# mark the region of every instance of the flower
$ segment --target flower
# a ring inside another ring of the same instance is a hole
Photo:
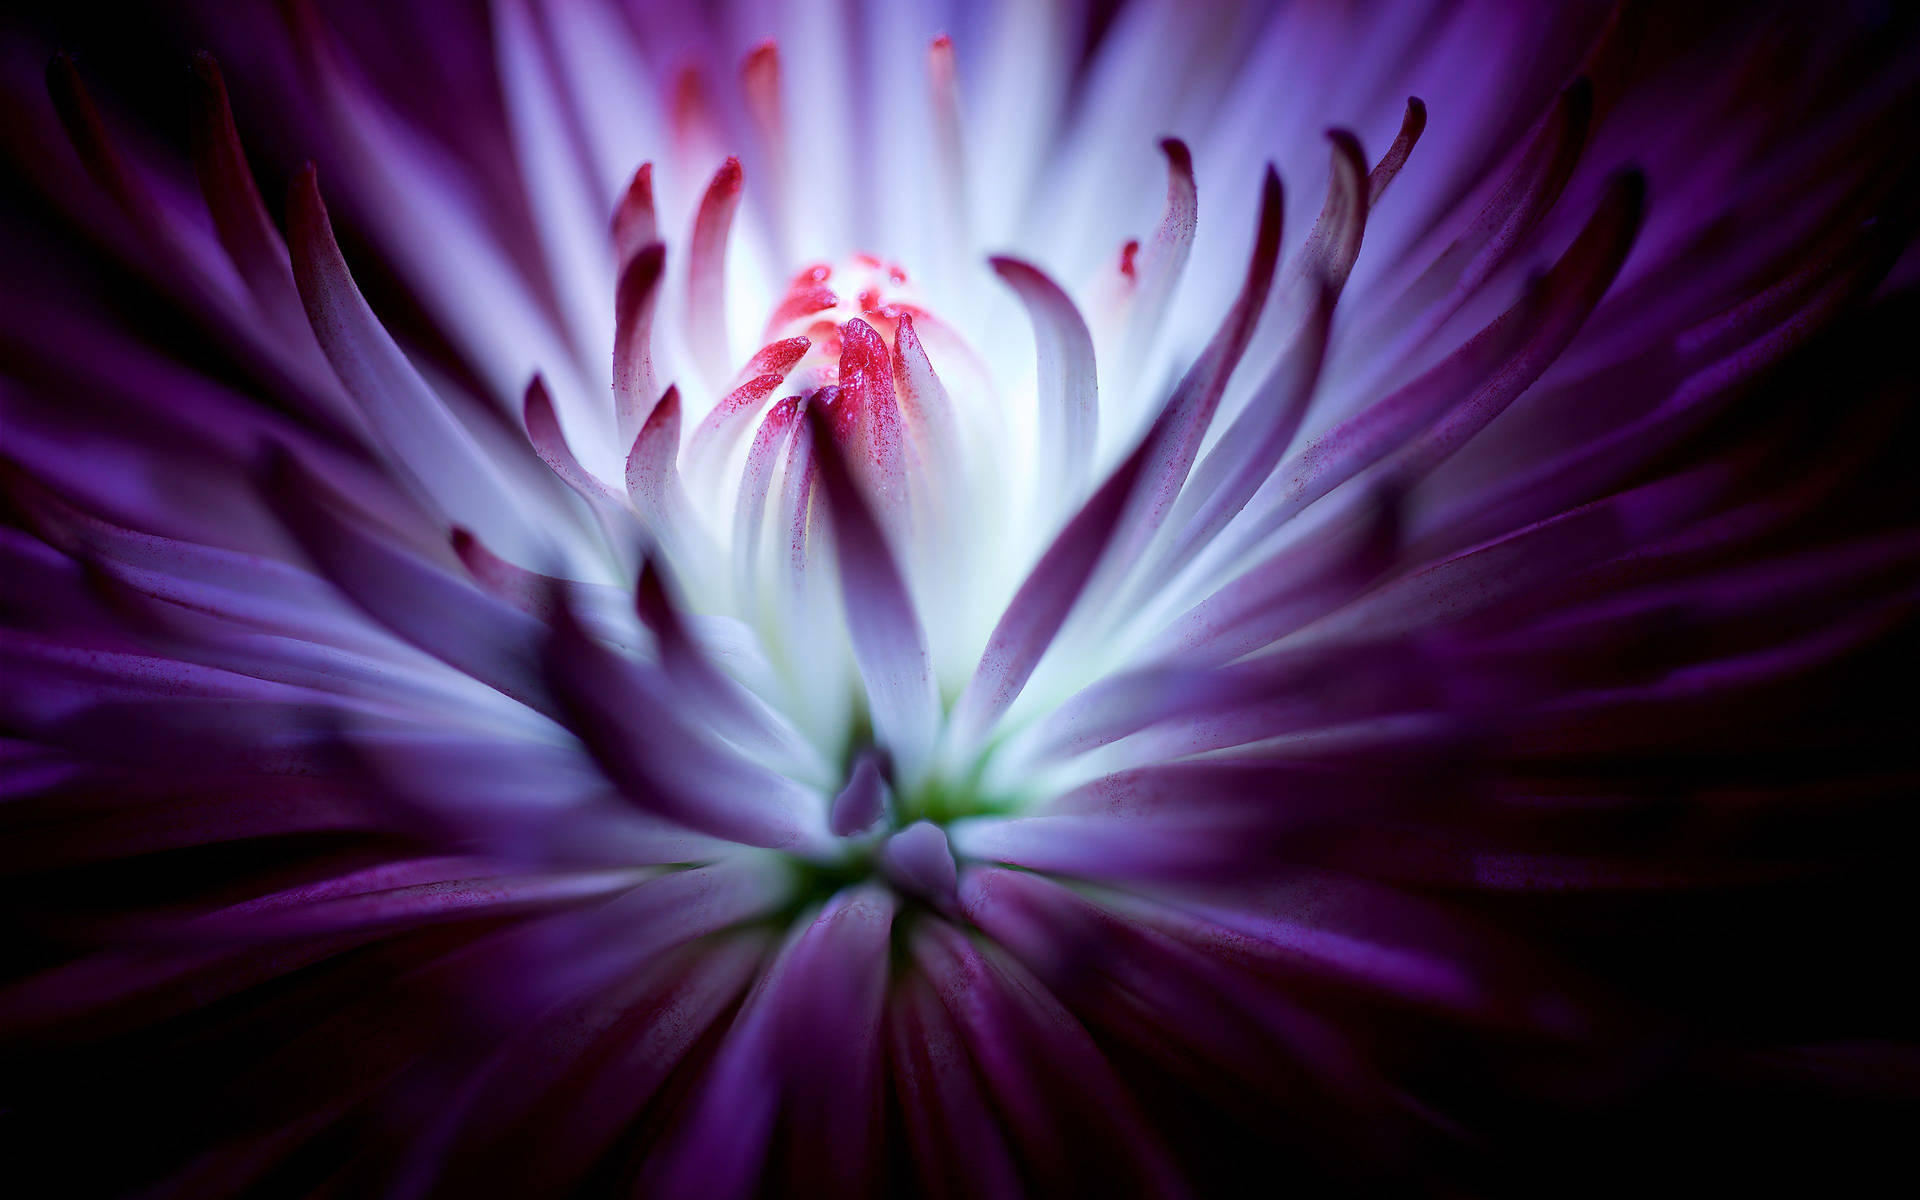
[[[171,152],[92,99],[76,57],[53,57],[44,101],[14,94],[7,137],[43,199],[8,201],[20,273],[5,310],[9,921],[27,935],[0,1001],[10,1114],[46,1148],[107,1133],[115,1154],[67,1164],[75,1190],[444,1194],[1179,1194],[1224,1190],[1255,1166],[1306,1188],[1495,1189],[1616,1137],[1643,1150],[1692,1098],[1804,1132],[1877,1131],[1856,1079],[1910,1076],[1909,1022],[1767,985],[1781,913],[1844,912],[1874,891],[1914,777],[1910,707],[1866,703],[1910,648],[1920,509],[1899,485],[1913,380],[1876,345],[1912,308],[1911,24],[1862,8],[1842,21],[1513,5],[959,6],[841,4],[754,9],[499,0],[484,12],[424,2],[391,10],[285,4],[285,19],[183,4],[141,54],[190,30],[240,73],[238,113],[213,55],[192,56],[189,147]],[[1832,952],[1829,982],[1882,979]],[[281,220],[258,180],[285,176]]]

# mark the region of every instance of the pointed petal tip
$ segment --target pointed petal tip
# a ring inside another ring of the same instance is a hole
[[[860,756],[850,774],[848,782],[832,802],[829,817],[829,828],[835,836],[845,838],[867,831],[884,816],[890,802],[891,792],[881,771],[879,756],[871,751]]]
[[[1364,162],[1364,153],[1359,139],[1355,133],[1343,127],[1331,127],[1326,130],[1324,135],[1334,148],[1337,155],[1348,157]]]
[[[1271,162],[1267,162],[1262,183],[1262,214],[1264,219],[1270,212],[1276,215],[1282,204],[1283,196],[1282,182],[1276,166]]]
[[[942,906],[958,903],[958,876],[957,865],[946,833],[940,826],[922,819],[891,836],[881,851],[881,864],[887,875],[897,886]]]
[[[537,440],[551,432],[558,432],[557,413],[541,373],[536,371],[531,377],[523,390],[522,414],[524,427],[530,436]]]
[[[299,165],[289,178],[285,201],[285,220],[292,267],[303,301],[311,304],[310,294],[316,287],[315,276],[328,260],[338,260],[340,270],[345,271],[344,259],[335,240],[327,207],[319,189],[317,165],[310,159]]]
[[[1284,191],[1278,171],[1273,162],[1267,162],[1263,179],[1255,249],[1250,261],[1249,279],[1270,275],[1276,263],[1284,223]],[[1365,168],[1363,162],[1360,167],[1360,177],[1364,180]]]
[[[310,159],[297,166],[289,179],[287,195],[287,220],[290,227],[298,223],[312,224],[316,221],[323,224],[327,221],[327,212],[318,187],[318,171],[316,162]]]
[[[630,178],[612,215],[610,223],[617,250],[623,257],[622,271],[632,255],[645,246],[658,240],[657,213],[652,180],[653,165],[650,160],[641,162]]]
[[[669,385],[645,420],[629,451],[627,461],[630,472],[640,462],[649,461],[654,468],[664,471],[671,469],[678,451],[680,415],[680,399],[677,385]]]
[[[635,610],[643,624],[658,637],[676,621],[677,600],[666,572],[655,553],[643,551],[634,594]]]

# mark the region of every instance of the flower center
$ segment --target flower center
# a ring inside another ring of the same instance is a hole
[[[841,326],[856,317],[873,327],[891,346],[902,314],[918,322],[926,315],[903,267],[869,254],[857,253],[834,265],[815,263],[796,273],[768,322],[762,338],[764,344],[805,335],[812,343],[807,355],[795,366],[791,379],[799,392],[840,383]]]

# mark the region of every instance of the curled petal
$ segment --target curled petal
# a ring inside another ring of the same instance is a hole
[[[639,249],[623,268],[617,285],[613,377],[617,433],[624,444],[636,437],[660,397],[653,358],[652,331],[661,280],[664,273],[665,247],[656,242]]]
[[[670,386],[647,418],[628,455],[625,470],[628,494],[653,534],[680,564],[690,564],[700,530],[694,525],[677,464],[680,442],[680,406],[678,389]]]
[[[1580,327],[1618,271],[1639,227],[1645,185],[1636,172],[1618,175],[1586,228],[1544,278],[1535,282],[1518,303],[1445,360],[1415,380],[1317,438],[1280,468],[1261,490],[1274,498],[1241,537],[1249,541],[1269,533],[1349,478],[1430,430],[1407,455],[1407,471],[1426,469],[1480,429],[1545,371]]]
[[[523,516],[512,503],[513,490],[476,440],[425,383],[368,306],[348,272],[331,228],[311,164],[297,172],[288,192],[288,216],[293,270],[313,331],[347,391],[354,397],[394,464],[444,515],[505,545],[525,549],[529,540]]]
[[[1266,302],[1278,261],[1283,213],[1281,185],[1271,165],[1265,173],[1256,239],[1242,288],[1217,333],[1168,398],[1146,435],[1149,452],[1142,483],[1126,513],[1117,567],[1130,567],[1166,518],[1190,470],[1228,380],[1245,351]]]
[[[929,921],[913,929],[907,942],[915,965],[926,974],[961,1034],[1029,1177],[1043,1190],[1084,1188],[1169,1194],[1183,1192],[1167,1153],[1083,1025],[1040,982],[1005,955],[976,946],[955,927]],[[994,905],[992,875],[969,871],[961,878],[961,904],[970,916]],[[1080,1137],[1109,1148],[1113,1154],[1089,1159],[1071,1152]]]
[[[1456,620],[1582,565],[1599,563],[1648,539],[1697,519],[1727,488],[1730,470],[1723,464],[1708,465],[1606,497],[1442,559],[1380,587],[1317,624],[1315,633],[1334,640],[1360,635],[1375,638],[1406,632],[1430,621],[1437,610]]]
[[[242,149],[220,70],[212,56],[202,51],[194,57],[195,98],[191,133],[195,170],[220,240],[255,300],[282,333],[305,333],[307,322],[293,276],[287,245],[267,212]]]
[[[1358,255],[1369,211],[1369,184],[1364,155],[1355,136],[1343,130],[1333,130],[1328,136],[1333,145],[1331,177],[1327,196],[1295,270],[1304,277],[1321,281],[1336,299],[1344,287]]]
[[[1388,151],[1369,173],[1366,207],[1369,211],[1376,206],[1387,188],[1400,172],[1425,129],[1427,121],[1427,111],[1424,103],[1419,97],[1409,97],[1400,128]]]
[[[509,136],[551,288],[575,350],[597,357],[606,351],[600,321],[609,268],[602,232],[607,214],[588,157],[579,118],[559,77],[561,69],[529,0],[495,0],[490,9],[498,30],[491,39]]]
[[[1455,296],[1469,293],[1492,274],[1558,200],[1583,149],[1593,119],[1594,91],[1591,82],[1583,77],[1568,84],[1512,172],[1471,225],[1469,233],[1448,250],[1434,270],[1445,271],[1454,259],[1473,254],[1452,288]]]
[[[767,938],[757,931],[725,932],[698,948],[657,954],[608,984],[565,999],[546,1021],[528,1025],[474,1084],[468,1105],[451,1105],[443,1114],[444,1148],[437,1146],[439,1183],[454,1191],[532,1191],[580,1186],[681,1068],[731,1012],[768,952]],[[660,917],[673,917],[666,904],[688,896],[663,897],[655,906]],[[514,1087],[480,1086],[510,1079]]]
[[[931,114],[931,158],[936,173],[936,215],[942,235],[941,244],[968,245],[971,220],[964,117],[959,90],[959,76],[952,39],[943,33],[930,42],[927,59]]]
[[[1090,467],[1097,436],[1098,407],[1097,376],[1092,338],[1072,299],[1042,271],[1018,259],[996,257],[990,261],[996,272],[1019,295],[1033,323],[1038,354],[1039,449],[1041,478],[1055,482],[1058,495],[1070,499],[1078,494]]]
[[[789,130],[782,94],[781,61],[777,43],[769,39],[748,52],[741,64],[740,74],[743,91],[764,158],[764,176],[769,182],[765,203],[772,207],[781,260],[785,260],[793,239],[792,225],[797,215],[790,195],[791,171],[788,146]]]
[[[1367,328],[1367,342],[1383,365],[1396,360],[1405,349],[1419,345],[1435,333],[1507,260],[1561,196],[1583,151],[1593,119],[1594,91],[1590,81],[1579,77],[1561,92],[1553,108],[1539,124],[1512,169],[1469,224],[1393,304]]]
[[[1168,180],[1165,207],[1153,237],[1140,249],[1134,263],[1135,284],[1123,342],[1123,366],[1118,378],[1127,379],[1138,373],[1142,358],[1163,320],[1168,304],[1188,262],[1197,228],[1197,191],[1191,152],[1183,141],[1170,137],[1159,144],[1167,160]]]
[[[728,236],[741,193],[742,173],[738,159],[729,157],[713,178],[701,200],[696,214],[689,254],[687,305],[687,331],[690,348],[703,373],[712,381],[724,380],[730,371],[726,319],[725,257]]]
[[[539,456],[570,489],[596,507],[620,503],[613,489],[586,471],[574,455],[561,428],[557,412],[543,378],[536,374],[528,383],[524,397],[524,421],[528,436]]]
[[[752,378],[724,396],[697,427],[689,444],[688,455],[696,470],[707,472],[717,471],[732,443],[761,413],[762,408],[783,382],[783,376],[770,373]]]
[[[1168,521],[1169,536],[1148,577],[1169,577],[1188,563],[1255,496],[1293,440],[1312,401],[1324,361],[1334,300],[1333,290],[1324,286],[1315,289],[1306,316],[1288,351],[1199,466],[1177,501]]]
[[[212,940],[234,939],[253,942],[408,929],[444,921],[503,917],[532,910],[608,898],[628,891],[649,877],[644,867],[534,876],[493,875],[462,879],[461,864],[427,864],[441,868],[427,872],[425,880],[417,883],[389,867],[376,869],[381,886],[342,888],[341,881],[254,901],[203,918],[194,924],[194,933]]]
[[[614,212],[611,233],[619,274],[623,276],[639,253],[647,247],[660,241],[652,180],[653,166],[652,162],[643,162],[635,171]]]

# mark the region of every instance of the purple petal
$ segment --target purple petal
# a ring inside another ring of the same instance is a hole
[[[1145,574],[1150,578],[1169,578],[1188,563],[1254,497],[1295,437],[1314,396],[1325,354],[1334,298],[1329,289],[1321,287],[1308,302],[1308,314],[1282,362],[1276,366],[1199,467],[1176,502],[1168,520],[1169,535],[1165,548]]]
[[[553,635],[545,652],[547,675],[576,732],[608,775],[634,804],[687,827],[751,845],[792,847],[801,841],[801,815],[819,803],[811,792],[776,772],[758,767],[711,741],[705,731],[683,720],[673,689],[650,668],[594,642],[563,603],[556,610]]]
[[[613,382],[617,437],[626,445],[637,437],[660,397],[655,367],[652,333],[665,266],[665,246],[654,242],[637,251],[622,271],[617,284],[615,300],[616,321],[613,366]]]
[[[1168,177],[1165,207],[1154,234],[1141,248],[1135,263],[1136,281],[1122,343],[1123,362],[1118,378],[1127,379],[1137,374],[1148,347],[1161,328],[1170,300],[1188,262],[1197,228],[1197,192],[1191,153],[1184,141],[1170,137],[1159,144],[1167,160]]]
[[[641,1189],[649,1194],[742,1197],[757,1194],[764,1178],[776,1178],[803,1194],[862,1195],[876,1191],[882,1093],[880,1032],[894,903],[881,888],[866,888],[836,896],[818,917],[793,935],[748,999],[672,1129],[642,1168]],[[785,1138],[771,1137],[777,1119],[790,1123]],[[778,1146],[782,1161],[768,1162]]]
[[[930,748],[939,712],[926,639],[905,581],[880,525],[847,469],[825,415],[810,407],[814,454],[834,536],[846,622],[860,673],[865,683],[876,731],[907,778],[915,774]]]
[[[298,172],[289,188],[288,215],[293,270],[313,331],[347,391],[353,396],[399,472],[412,481],[450,520],[478,531],[494,543],[521,550],[529,540],[525,517],[513,503],[513,490],[465,426],[456,419],[421,378],[366,303],[349,274],[334,237],[311,165]]]
[[[915,822],[889,837],[880,851],[880,864],[889,879],[905,890],[943,908],[951,908],[957,898],[958,874],[953,854],[945,830],[932,822],[923,820]]]
[[[1409,97],[1400,128],[1388,151],[1374,167],[1368,176],[1368,193],[1366,207],[1370,211],[1377,206],[1385,191],[1402,169],[1426,127],[1427,111],[1424,103],[1419,97]]]
[[[989,637],[982,659],[954,708],[952,719],[956,747],[971,748],[987,735],[1030,678],[1039,661],[1073,609],[1105,553],[1122,516],[1126,512],[1149,455],[1151,442],[1143,442],[1069,521],[1023,583]]]
[[[859,755],[843,789],[835,797],[830,807],[829,827],[836,836],[849,837],[867,830],[884,816],[890,803],[891,791],[882,775],[878,756],[870,751]]]
[[[954,1022],[924,979],[910,974],[902,980],[889,1012],[890,1055],[896,1091],[921,1182],[932,1196],[964,1197],[969,1183],[985,1195],[1012,1196],[1022,1192],[1019,1173],[999,1123]]]
[[[652,557],[644,560],[635,596],[638,615],[658,643],[661,664],[672,684],[682,690],[685,700],[724,735],[742,745],[773,755],[777,763],[795,774],[816,774],[821,768],[817,755],[792,727],[753,692],[720,669],[693,637],[685,616],[659,564]]]
[[[202,51],[194,57],[195,90],[192,135],[195,170],[218,236],[257,305],[283,337],[307,344],[311,334],[292,272],[288,248],[262,201],[235,127],[224,80],[214,57]]]
[[[551,715],[557,710],[541,676],[539,646],[544,637],[540,624],[336,513],[324,486],[292,458],[279,454],[273,459],[265,484],[278,513],[321,571],[369,615],[416,647],[541,712]]]
[[[1599,209],[1553,269],[1504,314],[1430,371],[1320,436],[1281,467],[1262,490],[1274,497],[1244,532],[1238,545],[1253,543],[1362,470],[1426,434],[1407,452],[1406,471],[1426,470],[1491,420],[1545,371],[1578,330],[1619,269],[1639,227],[1643,183],[1636,173],[1617,176]]]
[[[587,472],[580,464],[568,444],[550,394],[542,377],[536,373],[527,385],[524,395],[524,422],[528,436],[541,460],[572,490],[596,509],[619,503],[612,488]]]
[[[1128,566],[1167,517],[1171,505],[1184,484],[1227,382],[1245,351],[1267,299],[1278,260],[1283,209],[1279,179],[1269,165],[1263,186],[1257,237],[1242,288],[1214,338],[1178,384],[1155,419],[1147,436],[1151,449],[1142,486],[1129,510],[1121,565]]]

